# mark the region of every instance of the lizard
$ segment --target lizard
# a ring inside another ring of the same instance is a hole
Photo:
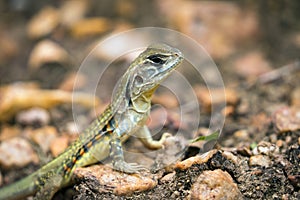
[[[184,58],[182,53],[177,49],[164,44],[152,44],[145,49],[130,65],[118,83],[115,95],[113,95],[111,102],[107,107],[104,112],[97,117],[83,132],[76,141],[69,146],[63,153],[30,175],[18,181],[0,189],[0,200],[6,200],[21,199],[34,194],[34,199],[51,199],[58,190],[71,184],[71,178],[73,173],[76,168],[94,164],[108,157],[112,160],[112,166],[114,170],[120,171],[126,173],[138,173],[146,168],[136,163],[127,163],[124,159],[122,147],[122,143],[128,139],[132,135],[138,137],[145,146],[150,149],[158,149],[163,147],[164,141],[172,134],[168,133],[164,133],[159,140],[154,140],[148,128],[145,124],[149,114],[151,106],[151,97],[162,81],[170,75],[172,71],[178,67]]]

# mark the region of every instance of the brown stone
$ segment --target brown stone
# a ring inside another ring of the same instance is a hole
[[[30,163],[38,163],[39,160],[38,157],[27,140],[26,140],[22,138],[17,137],[3,141],[0,145],[0,165],[4,167],[4,168],[19,167],[23,167]]]
[[[236,184],[228,173],[223,171],[219,169],[212,171],[205,171],[198,177],[196,181],[192,186],[191,193],[188,199],[195,200],[210,200],[212,199],[219,200],[223,199],[230,200],[242,199],[242,195],[238,188]]]
[[[218,150],[214,149],[210,151],[201,155],[196,155],[198,156],[191,157],[183,161],[179,162],[175,165],[176,168],[181,170],[185,170],[191,167],[192,165],[205,163],[206,162],[211,158],[214,157],[212,156],[218,152],[216,151]]]
[[[114,170],[110,167],[105,165],[96,165],[85,168],[77,168],[74,172],[74,177],[77,181],[78,178],[80,181],[87,182],[91,181],[93,187],[95,185],[95,181],[99,183],[99,193],[103,191],[104,189],[108,191],[112,192],[118,195],[126,195],[130,194],[134,192],[139,192],[151,189],[157,185],[157,181],[155,177],[150,173],[128,174]],[[90,189],[94,190],[97,188],[92,188]]]

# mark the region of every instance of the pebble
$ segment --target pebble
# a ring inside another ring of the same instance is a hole
[[[296,107],[283,107],[274,112],[272,118],[273,122],[275,125],[275,126],[280,132],[295,131],[299,129],[300,129],[300,109]]]
[[[0,145],[0,165],[5,168],[17,167],[20,168],[25,166],[30,163],[38,163],[39,159],[38,157],[27,140],[26,140],[22,138],[17,137],[3,141]]]
[[[162,177],[160,180],[162,183],[171,182],[173,179],[174,181],[174,178],[176,174],[176,172],[174,171],[171,173],[169,173]]]
[[[147,190],[154,188],[157,184],[157,180],[154,175],[149,172],[147,172],[136,174],[129,174],[117,171],[106,165],[94,165],[89,167],[83,168],[77,168],[74,172],[74,176],[75,180],[79,180],[85,182],[91,181],[93,183],[92,186],[95,185],[96,180],[100,185],[99,193],[102,193],[104,190],[100,188],[106,188],[110,191],[118,195],[128,195],[134,192],[139,192]],[[95,190],[95,187],[90,189]],[[89,185],[91,184],[86,184]]]
[[[31,137],[34,142],[38,144],[43,151],[43,152],[47,152],[50,150],[50,146],[53,141],[57,136],[58,134],[56,128],[51,126],[47,126],[33,130],[32,131],[30,134]]]
[[[233,114],[235,110],[235,107],[230,105],[229,106],[225,106],[222,110],[221,112],[223,115],[224,116],[229,116]]]
[[[218,150],[214,149],[201,155],[197,155],[193,157],[191,157],[183,161],[176,163],[175,167],[178,169],[183,170],[185,170],[191,167],[192,165],[205,163],[210,159],[216,154]]]
[[[251,156],[252,155],[252,151],[250,150],[249,146],[247,146],[241,145],[243,146],[238,146],[237,148],[237,152],[242,155],[245,156]]]
[[[273,134],[272,134],[269,136],[271,144],[272,143],[276,143],[278,139],[277,134],[275,133]]]
[[[36,44],[30,54],[29,58],[28,65],[31,69],[35,69],[39,68],[45,64],[48,63],[58,63],[62,65],[60,66],[65,66],[66,64],[70,62],[69,54],[68,53],[63,47],[56,43],[48,39],[45,39]]]
[[[278,147],[282,147],[284,143],[284,141],[280,139],[276,141],[276,146]]]
[[[260,166],[269,167],[271,165],[271,161],[269,157],[264,155],[253,155],[255,156],[251,156],[249,160],[249,165],[252,166],[258,166],[256,165]]]
[[[254,155],[260,155],[258,154],[267,155],[272,155],[274,153],[279,151],[277,146],[268,142],[264,141],[261,141],[252,151]]]
[[[109,19],[105,18],[98,17],[94,17],[92,18],[86,18],[76,21],[71,28],[71,33],[73,37],[77,38],[81,38],[85,37],[98,35],[106,32],[111,29],[112,25],[112,23]]]
[[[227,159],[231,161],[235,164],[237,165],[239,160],[237,156],[236,156],[232,153],[228,151],[224,151],[223,153],[222,151],[222,155]]]
[[[71,26],[79,20],[81,20],[87,12],[88,10],[89,5],[89,1],[75,0],[71,0],[67,1],[63,1],[60,10],[60,23],[64,26],[69,27]]]
[[[247,130],[243,129],[244,130],[240,130],[236,131],[233,133],[234,137],[240,140],[245,141],[249,139],[249,134]]]
[[[45,126],[45,125],[49,124],[50,120],[50,116],[49,112],[45,109],[37,107],[32,108],[27,110],[21,111],[16,115],[16,121],[21,124],[26,125],[35,125],[37,124],[41,126]]]
[[[191,192],[189,197],[187,199],[195,200],[199,199],[200,200],[208,200],[213,199],[218,200],[225,199],[229,200],[230,198],[231,200],[238,199],[242,199],[242,195],[238,188],[236,184],[228,173],[219,169],[212,171],[205,171],[198,177],[196,181],[192,186]]]
[[[53,7],[48,6],[44,8],[32,18],[29,22],[27,26],[27,32],[29,37],[33,39],[37,39],[47,35],[53,32],[54,29],[58,26],[59,22],[59,11]]]
[[[4,126],[1,128],[0,137],[0,141],[3,141],[17,136],[21,134],[21,131],[19,127],[15,126]]]

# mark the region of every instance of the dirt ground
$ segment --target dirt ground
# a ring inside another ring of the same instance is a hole
[[[149,174],[142,174],[144,178],[151,177],[147,184],[154,184],[144,191],[134,191],[133,186],[125,193],[121,195],[114,190],[122,186],[121,182],[111,186],[99,182],[92,169],[89,175],[74,175],[75,184],[58,192],[53,199],[220,199],[300,199],[300,58],[300,3],[296,1],[265,1],[258,3],[246,0],[238,1],[184,1],[180,0],[154,1],[89,0],[84,3],[76,0],[64,1],[0,1],[0,153],[0,181],[0,185],[7,185],[32,173],[45,163],[61,153],[77,136],[74,126],[70,92],[73,88],[74,77],[79,67],[91,48],[96,42],[110,34],[145,26],[170,28],[187,35],[202,45],[217,65],[224,82],[226,91],[226,107],[219,111],[225,120],[221,135],[207,159],[196,157],[204,149],[196,144],[186,146],[184,154],[174,163],[168,167]],[[211,118],[218,120],[218,116],[212,116],[209,107],[220,102],[205,101],[206,94],[201,81],[191,80],[201,107],[201,123],[195,138],[207,130]],[[110,100],[110,93],[121,72],[116,70],[106,76],[107,83],[101,86],[105,92],[100,92],[96,112],[101,113]],[[84,128],[93,118],[93,99],[83,95],[79,101],[79,129]],[[177,131],[177,117],[170,115],[163,129],[172,132]],[[154,101],[167,105],[176,105],[171,96],[159,94]],[[124,146],[139,149],[140,145],[130,139]],[[128,57],[114,62],[116,66],[129,64]],[[13,98],[18,92],[24,95],[22,102]],[[57,91],[64,91],[65,98],[59,99]],[[179,167],[187,160],[192,164],[188,167]],[[214,176],[226,178],[210,180],[205,178]],[[82,77],[82,85],[88,77]],[[153,126],[161,122],[153,120]],[[111,172],[113,177],[120,176]],[[226,185],[233,186],[226,189]]]

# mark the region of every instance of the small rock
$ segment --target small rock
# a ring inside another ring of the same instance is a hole
[[[221,112],[223,115],[224,116],[228,116],[233,114],[235,110],[235,107],[230,105],[229,106],[225,106],[222,110]]]
[[[250,150],[249,146],[247,146],[241,145],[243,146],[240,146],[237,148],[237,152],[242,155],[245,156],[251,156],[252,155],[252,151]]]
[[[162,183],[169,182],[173,180],[176,174],[176,172],[174,171],[171,173],[169,173],[161,178],[160,180]]]
[[[239,160],[237,156],[236,156],[232,153],[228,151],[224,151],[222,154],[222,156],[223,156],[227,159],[231,161],[235,164],[237,165],[238,164],[238,160]]]
[[[76,180],[79,180],[88,187],[90,186],[92,191],[97,191],[102,194],[104,189],[114,193],[118,195],[126,195],[130,194],[134,192],[139,192],[151,189],[157,185],[157,181],[154,175],[150,173],[128,174],[124,173],[114,170],[110,167],[105,165],[94,165],[89,167],[83,168],[77,168],[74,172],[73,178]],[[97,184],[94,183],[97,182]]]
[[[176,168],[181,170],[185,170],[191,167],[192,165],[205,163],[215,155],[218,151],[219,150],[214,149],[201,155],[197,155],[193,157],[191,157],[183,161],[176,163]]]
[[[189,197],[188,198],[188,199],[197,200],[195,199],[207,200],[214,199],[219,200],[224,199],[229,200],[242,199],[242,195],[238,188],[236,184],[228,173],[223,171],[219,169],[212,171],[205,171],[198,177],[196,181],[192,186],[191,192]]]
[[[249,165],[252,166],[258,166],[256,165],[260,166],[269,167],[271,165],[271,161],[270,158],[264,155],[253,155],[255,156],[251,156],[249,160]]]
[[[275,133],[273,134],[272,134],[269,136],[271,144],[272,143],[276,143],[278,139],[277,134]]]
[[[237,107],[237,109],[236,109],[239,114],[244,115],[248,113],[250,108],[250,104],[248,99],[242,98],[241,98],[240,102]]]
[[[5,168],[18,167],[23,167],[30,163],[38,163],[39,160],[38,157],[27,140],[17,137],[11,139],[3,141],[0,145],[0,165],[4,167]]]
[[[49,124],[50,118],[50,116],[47,110],[41,108],[35,107],[28,110],[22,111],[17,114],[16,119],[18,123],[25,125],[33,125],[37,124],[41,126],[43,126]]]
[[[33,141],[39,145],[43,151],[44,152],[48,152],[50,148],[50,146],[53,141],[57,136],[58,135],[57,131],[54,127],[50,126],[46,126],[41,128],[33,130],[31,134],[30,134]]]
[[[56,43],[50,40],[46,39],[47,40],[43,40],[36,45],[33,49],[30,55],[29,59],[28,64],[31,69],[36,69],[42,66],[47,63],[58,63],[64,66],[70,62],[69,54],[66,50]]]
[[[300,129],[300,110],[299,108],[291,107],[284,107],[274,112],[273,116],[272,117],[273,122],[278,130],[281,132],[294,131]]]
[[[284,143],[283,140],[277,140],[276,143],[277,148],[278,147],[282,147]]]
[[[289,181],[293,184],[292,185],[298,188],[300,187],[300,175],[299,174],[297,175],[288,175],[288,177]]]
[[[56,157],[63,152],[64,152],[64,150],[68,147],[69,141],[69,137],[65,135],[59,137],[57,137],[52,140],[50,145],[50,149],[51,153],[53,156],[54,157]]]
[[[289,135],[288,134],[285,138],[285,142],[286,144],[290,144],[292,141],[292,137]]]
[[[56,28],[59,23],[59,11],[52,7],[48,6],[44,8],[36,15],[30,20],[28,25],[27,28],[28,36],[33,39],[36,39],[47,35],[51,33]]]
[[[106,18],[102,18],[98,17],[99,18],[94,17],[96,18],[85,18],[80,20],[73,24],[73,25],[71,28],[71,34],[76,38],[80,38],[89,36],[93,36],[101,34],[106,32],[111,29],[112,25],[112,22]]]
[[[0,133],[0,141],[3,141],[17,136],[21,134],[21,132],[20,128],[19,128],[16,126],[3,126]]]
[[[75,23],[83,18],[86,13],[88,10],[89,5],[89,1],[74,0],[70,0],[68,1],[64,1],[60,9],[60,22],[63,26],[70,27]]]
[[[261,142],[254,148],[252,152],[253,152],[254,155],[260,155],[258,154],[267,155],[271,155],[276,152],[278,152],[278,147],[275,147],[277,146],[268,142],[263,141]]]
[[[247,130],[243,129],[244,130],[239,130],[234,132],[234,137],[240,140],[241,140],[245,141],[249,139],[249,134]]]

